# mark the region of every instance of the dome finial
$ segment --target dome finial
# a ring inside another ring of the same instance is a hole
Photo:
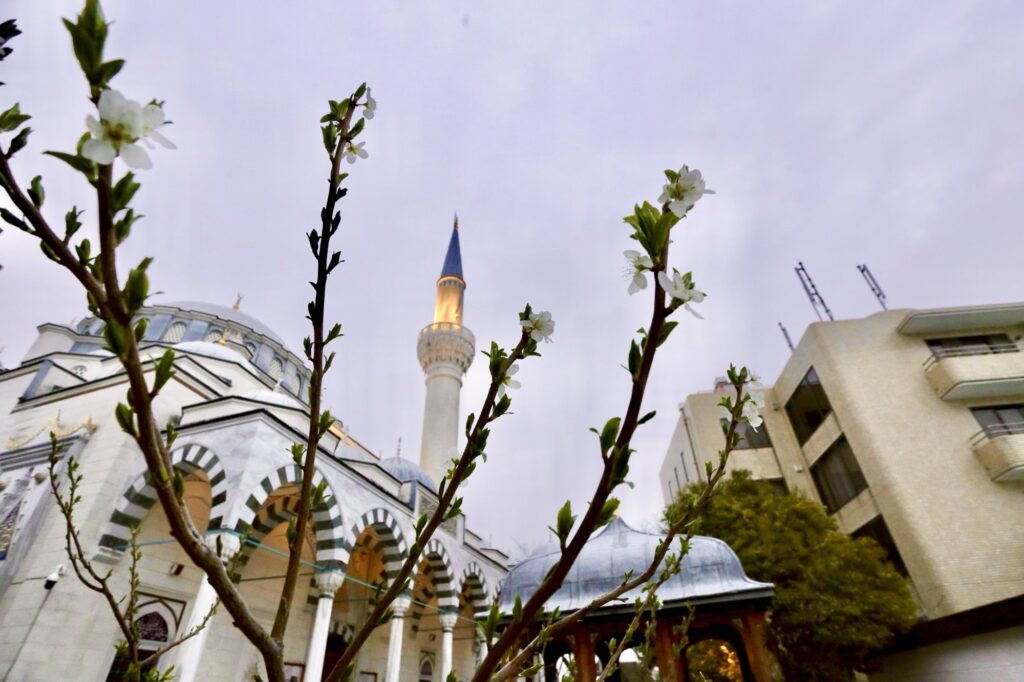
[[[238,293],[235,303],[231,306],[233,310],[239,310],[242,301],[245,297],[240,293]]]
[[[398,438],[396,452],[396,457],[401,458],[401,448],[402,440],[401,436]]]
[[[455,212],[454,215],[454,220],[453,229],[457,231],[459,226],[457,212]]]

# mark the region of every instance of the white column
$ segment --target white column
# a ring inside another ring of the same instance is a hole
[[[391,609],[393,614],[391,619],[385,682],[399,682],[404,626],[404,617],[411,603],[411,599],[407,597],[398,597],[392,602]]]
[[[446,681],[453,667],[453,630],[457,621],[457,613],[440,613],[439,618],[443,630],[442,637],[442,647],[441,651],[440,678],[442,682]]]
[[[322,676],[328,635],[330,626],[335,593],[340,587],[344,579],[344,574],[339,571],[327,571],[318,573],[315,578],[319,595],[314,622],[308,646],[304,678],[312,681],[319,682]]]
[[[488,654],[488,643],[486,637],[478,630],[476,634],[477,648],[477,663],[478,665],[482,663]]]
[[[178,682],[194,682],[197,678],[197,673],[209,631],[212,626],[212,620],[195,636],[185,641],[179,648],[176,668]],[[204,571],[198,591],[194,599],[188,622],[183,630],[178,633],[178,637],[190,632],[201,623],[218,598]],[[205,542],[215,553],[217,549],[217,538],[220,537],[220,557],[225,563],[239,551],[240,541],[237,536],[227,533],[214,533],[206,536]]]

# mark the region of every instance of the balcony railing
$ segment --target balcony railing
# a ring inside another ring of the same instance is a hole
[[[971,439],[972,450],[975,456],[984,467],[990,478],[995,482],[1002,483],[1024,481],[1024,428],[1024,422],[987,425]]]
[[[947,348],[933,348],[932,353],[924,363],[924,369],[928,369],[940,360],[946,358],[1011,353],[1020,352],[1020,348],[1014,343],[1007,343],[1003,344],[978,344]]]
[[[1020,434],[1024,434],[1024,421],[1019,422],[1003,423],[988,425],[984,427],[971,438],[971,446],[976,446],[989,439]]]

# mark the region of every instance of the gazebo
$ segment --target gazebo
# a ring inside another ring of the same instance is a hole
[[[709,678],[697,676],[697,671],[715,670],[714,679],[759,682],[771,682],[771,658],[764,639],[765,613],[773,595],[773,585],[748,579],[737,556],[726,543],[711,537],[693,537],[679,573],[667,581],[658,591],[662,604],[656,615],[655,657],[660,679],[680,682]],[[618,517],[588,541],[560,589],[547,601],[546,610],[557,608],[564,614],[575,611],[620,584],[626,572],[641,573],[649,564],[661,535],[635,530]],[[570,658],[575,661],[578,682],[593,682],[610,657],[609,639],[621,640],[634,614],[635,591],[589,614],[570,631],[557,635],[543,650],[544,673],[538,679],[547,682],[558,680],[558,670]],[[524,602],[532,595],[560,554],[547,548],[512,567],[499,594],[502,612],[510,613],[517,596]],[[628,650],[609,679],[627,682],[651,679]]]

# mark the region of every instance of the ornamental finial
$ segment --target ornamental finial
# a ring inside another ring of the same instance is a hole
[[[242,301],[245,297],[240,293],[238,293],[235,303],[232,305],[232,309],[239,310]]]

